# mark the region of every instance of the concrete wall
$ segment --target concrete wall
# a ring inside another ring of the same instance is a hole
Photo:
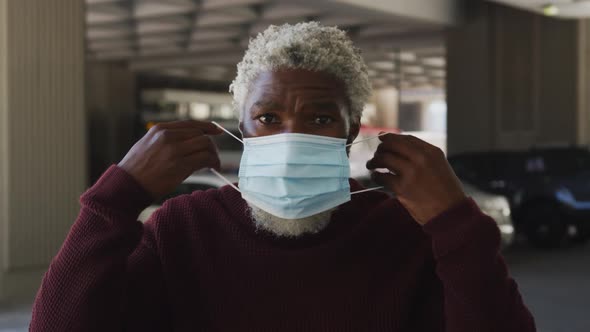
[[[578,75],[583,73],[579,69],[577,59],[579,54],[577,36],[578,22],[573,20],[565,21],[542,17],[539,28],[540,47],[538,53],[540,57],[539,80],[539,123],[537,143],[542,144],[577,144],[578,82]]]
[[[504,149],[523,149],[538,145],[575,144],[578,140],[578,54],[578,22],[570,20],[558,20],[490,3],[474,3],[470,7],[465,24],[450,29],[448,34],[447,55],[448,142],[450,154],[466,151]]]
[[[583,145],[590,146],[590,20],[587,19],[579,21],[578,30],[578,50],[579,54],[578,59],[579,72],[578,79],[578,95],[577,132],[578,132],[577,141],[579,145]]]
[[[0,0],[0,95],[0,156],[4,156],[8,154],[8,117],[7,106],[8,83],[7,76],[8,67],[7,58],[5,53],[8,43],[8,32],[6,27],[1,23],[7,21],[8,11],[8,4],[6,0]],[[9,196],[1,190],[0,191],[0,304],[5,297],[4,269],[8,245],[6,235],[8,232],[8,220],[9,216],[8,212]],[[0,189],[6,189],[8,178],[8,163],[6,158],[0,158]]]
[[[492,78],[492,63],[494,55],[489,36],[492,32],[491,18],[492,10],[489,6],[481,5],[475,6],[471,5],[466,13],[466,19],[462,25],[449,30],[447,36],[447,87],[448,119],[447,123],[448,133],[448,148],[450,153],[465,151],[491,148],[494,144],[495,121],[493,113]]]

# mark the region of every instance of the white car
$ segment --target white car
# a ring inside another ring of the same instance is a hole
[[[139,220],[143,222],[147,221],[152,214],[162,205],[165,200],[184,194],[189,194],[195,191],[213,189],[219,188],[227,184],[224,181],[215,175],[207,171],[195,173],[184,180],[182,184],[180,185],[171,193],[162,198],[142,211],[138,218]],[[226,178],[234,183],[238,181],[237,175],[233,174],[223,174]]]
[[[514,242],[515,234],[511,213],[511,209],[507,198],[503,196],[485,192],[467,183],[463,182],[463,187],[466,195],[471,197],[485,214],[493,218],[496,222],[500,230],[502,247],[504,248],[509,246]]]
[[[468,183],[462,182],[462,184],[465,194],[473,199],[477,204],[483,213],[493,218],[497,224],[501,234],[501,245],[503,249],[511,245],[515,239],[515,229],[513,223],[511,209],[507,198],[503,196],[485,192]],[[378,185],[369,178],[363,177],[356,179],[365,187],[370,188]],[[395,196],[394,194],[386,190],[390,195]]]

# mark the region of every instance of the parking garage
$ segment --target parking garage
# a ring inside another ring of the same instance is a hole
[[[238,120],[228,88],[250,40],[271,25],[314,21],[344,29],[364,56],[373,91],[363,113],[360,138],[369,138],[383,131],[412,135],[445,151],[465,190],[498,223],[507,260],[541,331],[584,331],[590,326],[579,305],[590,290],[584,283],[589,273],[583,266],[589,255],[585,239],[585,199],[590,192],[590,180],[584,172],[590,165],[587,148],[590,143],[588,49],[590,11],[584,2],[556,1],[552,8],[541,2],[517,0],[489,1],[394,1],[330,0],[322,1],[244,0],[162,1],[140,0],[49,0],[0,1],[0,331],[27,328],[31,304],[50,261],[57,253],[80,210],[79,198],[111,165],[119,162],[136,142],[158,123],[189,119],[219,122],[239,137]],[[237,182],[242,146],[231,139],[215,141],[220,151],[223,173]],[[378,141],[354,146],[350,159],[351,175],[371,186],[365,162],[374,154]],[[208,176],[197,174],[176,191],[176,195],[226,185]],[[573,281],[581,287],[573,289],[563,286]],[[562,275],[550,268],[559,265]],[[150,207],[156,210],[164,200]]]

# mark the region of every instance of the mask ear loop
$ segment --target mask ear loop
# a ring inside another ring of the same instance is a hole
[[[220,129],[222,130],[243,144],[243,140],[239,138],[229,131],[216,122],[214,121],[210,122],[212,123]]]
[[[382,133],[376,136],[363,139],[356,141],[345,146],[348,147],[349,147],[355,144],[374,139],[385,135],[389,133]],[[353,192],[349,193],[352,195],[366,192],[378,190],[385,188],[383,186],[379,186],[379,187],[370,188]]]
[[[232,188],[241,193],[240,189],[236,186],[228,179],[213,168],[209,168],[209,170],[227,184],[231,186]],[[212,121],[212,123],[225,132],[235,139],[242,143],[243,145],[243,140],[239,138],[229,131],[214,121]]]
[[[237,186],[236,186],[228,179],[214,169],[212,168],[208,169],[215,175],[225,182],[225,183],[229,185],[237,191],[241,193],[241,192]]]
[[[363,139],[356,141],[345,146],[347,147],[360,143],[366,141],[374,139],[388,134],[389,133],[382,133],[376,136]]]
[[[231,181],[214,169],[210,168],[209,170],[227,184],[229,185],[237,191],[241,193],[238,187],[234,185]],[[229,131],[216,122],[212,121],[213,124],[226,133],[243,144],[243,140],[239,138]],[[349,193],[352,195],[377,190],[385,188],[381,186],[380,187],[376,187],[362,190]],[[367,138],[354,142],[350,144],[346,145],[346,147],[369,140],[374,139],[387,134],[388,133],[384,133],[377,136]]]

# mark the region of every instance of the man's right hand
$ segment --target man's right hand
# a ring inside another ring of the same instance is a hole
[[[211,122],[188,120],[156,124],[150,131],[136,143],[118,165],[136,179],[154,198],[158,198],[170,192],[192,173],[206,167],[219,169],[220,162],[216,146],[208,135],[217,135],[223,132]]]

